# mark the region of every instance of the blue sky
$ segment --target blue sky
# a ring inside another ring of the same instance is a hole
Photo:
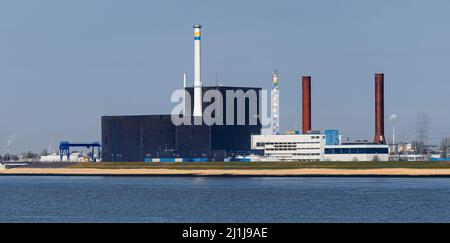
[[[100,115],[145,114],[165,114],[171,111],[170,93],[182,86],[182,73],[187,72],[191,85],[193,76],[193,55],[192,24],[203,24],[203,80],[206,85],[215,83],[216,71],[223,85],[237,85],[270,88],[272,69],[277,68],[280,75],[281,129],[300,129],[300,75],[312,75],[313,95],[313,129],[333,128],[340,129],[344,136],[352,139],[373,138],[374,123],[373,78],[375,72],[385,72],[386,117],[393,113],[398,114],[398,138],[409,141],[415,137],[417,115],[421,112],[427,112],[431,120],[430,137],[437,139],[450,134],[449,90],[450,86],[448,70],[450,62],[450,1],[427,1],[407,0],[389,1],[325,0],[313,1],[223,1],[66,0],[1,0],[0,6],[0,153],[4,152],[8,139],[15,134],[12,150],[18,152],[29,150],[40,151],[52,142],[54,146],[61,140],[84,141],[100,140]],[[386,119],[386,136],[391,131]]]

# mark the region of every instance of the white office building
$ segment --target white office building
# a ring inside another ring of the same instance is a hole
[[[325,147],[323,161],[389,161],[389,150],[388,145],[380,144],[359,144],[355,143],[355,144],[327,145]]]
[[[317,134],[303,134],[301,135],[256,135],[252,136],[251,142],[253,150],[264,150],[264,156],[268,159],[272,159],[276,161],[318,161],[322,160],[324,151],[323,151],[325,143],[325,135]]]
[[[352,143],[342,144],[338,130],[328,130],[324,131],[315,131],[308,134],[282,135],[253,135],[251,139],[252,149],[264,151],[262,161],[388,161],[388,156],[389,150],[388,145],[380,144],[358,143]]]

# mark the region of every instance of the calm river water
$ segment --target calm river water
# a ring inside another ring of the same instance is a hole
[[[450,178],[292,178],[248,177],[86,177],[60,177],[0,176],[0,222],[450,222]]]

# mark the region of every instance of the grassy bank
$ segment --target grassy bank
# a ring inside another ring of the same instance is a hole
[[[141,169],[145,168],[152,169],[175,169],[194,170],[199,169],[203,170],[208,169],[237,169],[241,170],[250,169],[272,170],[283,169],[372,169],[395,168],[424,169],[450,169],[450,162],[266,162],[262,163],[220,162],[196,163],[149,163],[127,162],[116,162],[112,163],[79,163],[68,166],[67,168],[87,168],[110,169]]]

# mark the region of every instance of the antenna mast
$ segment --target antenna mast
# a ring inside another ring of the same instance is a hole
[[[272,93],[272,132],[275,136],[276,135],[280,134],[279,129],[279,95],[278,76],[278,71],[274,69],[272,76],[272,84],[273,86]]]

